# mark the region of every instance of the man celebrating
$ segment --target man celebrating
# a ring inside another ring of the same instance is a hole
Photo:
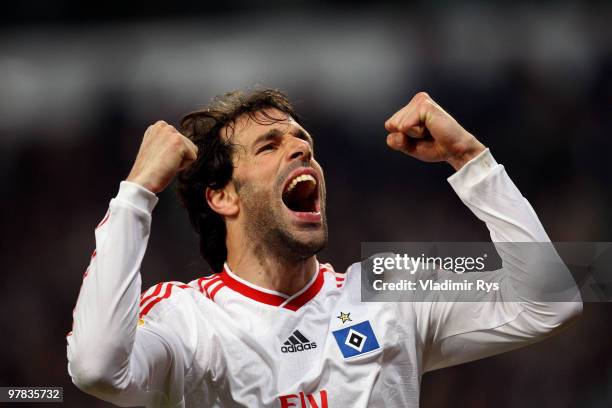
[[[418,407],[420,378],[424,372],[504,352],[547,337],[581,313],[581,302],[545,302],[537,297],[549,280],[516,250],[501,251],[503,268],[488,275],[501,277],[503,288],[478,302],[435,302],[365,303],[360,300],[361,266],[358,262],[341,274],[315,257],[327,242],[325,175],[314,157],[313,141],[282,92],[266,89],[247,93],[233,92],[217,98],[208,108],[188,114],[182,121],[182,134],[161,120],[147,129],[132,170],[96,230],[96,246],[75,308],[73,330],[68,336],[69,374],[80,389],[121,406],[184,407]],[[386,122],[388,147],[427,162],[447,161],[456,171],[448,180],[463,202],[487,225],[494,242],[550,242],[533,210],[488,150],[427,95],[421,92]],[[146,248],[156,195],[178,175],[179,195],[200,238],[200,252],[216,273],[187,283],[162,282],[141,295],[140,267]]]

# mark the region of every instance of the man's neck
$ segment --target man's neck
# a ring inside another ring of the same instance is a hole
[[[283,260],[273,256],[257,256],[249,251],[236,253],[235,251],[228,250],[227,263],[232,272],[248,282],[266,289],[272,290],[289,295],[293,295],[305,287],[315,274],[317,262],[314,255],[304,260],[296,261],[291,261]]]

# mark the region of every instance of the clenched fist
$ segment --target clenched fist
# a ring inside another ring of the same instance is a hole
[[[388,132],[387,143],[389,147],[421,160],[429,162],[445,161],[458,170],[471,159],[481,152],[486,148],[473,135],[468,132],[424,92],[420,92],[414,96],[410,102],[386,121],[385,127]]]
[[[167,187],[177,173],[190,165],[197,157],[198,147],[187,138],[182,135],[172,126],[163,121],[158,121],[147,129],[132,169],[126,180],[139,184],[154,193],[159,193]]]

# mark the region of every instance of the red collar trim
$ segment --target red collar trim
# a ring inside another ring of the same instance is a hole
[[[283,307],[292,311],[296,311],[305,304],[316,296],[322,287],[324,282],[324,274],[320,266],[318,272],[317,270],[317,275],[313,283],[303,292],[295,297],[290,299]]]
[[[224,284],[231,289],[243,295],[259,302],[274,306],[279,306],[289,310],[296,311],[317,295],[323,286],[325,267],[319,265],[316,277],[311,282],[307,288],[293,297],[286,297],[262,291],[237,280],[228,273],[225,267],[219,275]]]
[[[223,270],[220,274],[220,278],[226,285],[226,286],[235,291],[256,301],[274,306],[279,306],[287,300],[281,296],[261,291],[245,284],[235,279],[229,274],[228,274],[224,266]]]

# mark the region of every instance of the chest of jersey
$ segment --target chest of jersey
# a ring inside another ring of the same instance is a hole
[[[370,406],[381,375],[381,370],[390,356],[401,354],[404,349],[394,333],[395,323],[393,313],[382,303],[363,303],[359,301],[359,293],[337,285],[334,281],[326,281],[319,294],[297,310],[275,307],[231,295],[217,299],[219,306],[214,318],[203,316],[215,331],[210,381],[220,400],[231,400],[233,406],[303,407]],[[407,356],[405,368],[415,366]],[[415,370],[411,378],[417,378]]]

